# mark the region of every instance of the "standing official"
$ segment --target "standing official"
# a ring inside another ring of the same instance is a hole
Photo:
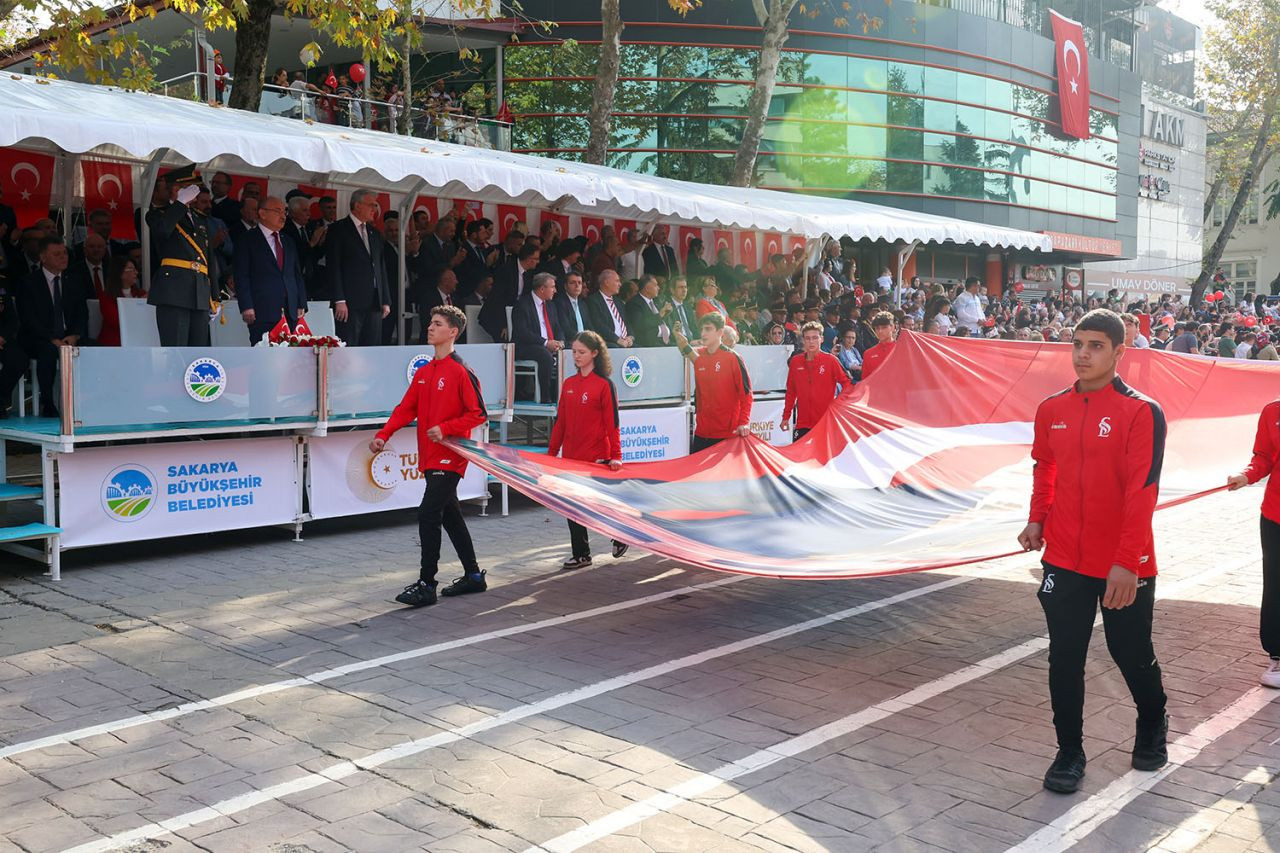
[[[1099,308],[1086,314],[1074,328],[1072,361],[1078,382],[1041,403],[1035,416],[1032,455],[1035,464],[1029,521],[1017,540],[1025,550],[1043,550],[1043,580],[1038,595],[1049,629],[1049,687],[1059,751],[1044,778],[1044,788],[1059,793],[1076,792],[1085,773],[1086,758],[1083,746],[1084,679],[1087,653],[1099,601],[1108,650],[1121,672],[1137,707],[1137,729],[1131,756],[1132,768],[1150,772],[1166,764],[1168,721],[1160,668],[1151,642],[1156,573],[1152,525],[1165,444],[1166,422],[1160,405],[1126,385],[1115,373],[1124,351],[1124,325],[1116,313]]]
[[[696,453],[730,437],[748,435],[752,402],[750,378],[744,363],[736,353],[722,346],[725,323],[720,313],[712,312],[700,317],[701,350],[694,350],[680,332],[676,332],[677,343],[685,357],[694,363],[696,417],[691,453]]]
[[[235,244],[234,267],[239,307],[249,332],[250,345],[254,345],[284,317],[291,328],[305,313],[306,295],[295,243],[282,233],[286,217],[284,202],[277,197],[267,197],[259,208],[259,224],[251,231],[239,237]]]
[[[621,469],[620,425],[616,391],[610,378],[612,368],[606,345],[597,333],[585,330],[574,337],[571,350],[575,373],[564,380],[547,455],[607,465],[614,472]],[[563,569],[585,568],[592,564],[588,529],[569,518],[572,557],[563,563]],[[616,559],[626,553],[628,544],[612,540],[613,555]]]
[[[465,572],[440,594],[450,596],[486,591],[485,573],[479,569],[474,547],[457,499],[457,487],[468,465],[458,452],[441,442],[446,438],[465,437],[488,420],[478,380],[453,350],[456,341],[466,324],[465,316],[458,307],[443,306],[433,309],[426,340],[434,349],[433,359],[416,371],[404,396],[369,446],[372,453],[379,454],[397,430],[417,420],[418,465],[424,476],[425,490],[418,514],[421,555],[420,578],[395,597],[397,602],[415,607],[434,605],[437,600],[437,576],[442,529],[447,533]]]
[[[209,315],[214,304],[210,276],[210,247],[208,221],[190,206],[200,193],[199,176],[192,165],[168,174],[165,179],[173,187],[177,187],[176,199],[166,206],[154,208],[146,217],[152,233],[152,252],[160,259],[147,301],[156,308],[156,322],[161,346],[206,347],[210,345]]]
[[[785,399],[780,429],[786,431],[791,419],[791,414],[795,412],[795,427],[792,440],[798,440],[808,433],[827,410],[836,396],[850,386],[845,370],[835,356],[821,351],[824,333],[820,323],[813,321],[804,324],[801,328],[802,351],[789,358]]]
[[[352,192],[349,216],[336,222],[329,228],[325,241],[326,274],[330,281],[329,292],[333,304],[338,336],[349,345],[374,346],[381,342],[382,322],[391,312],[389,292],[383,269],[383,238],[371,224],[377,213],[375,193],[367,188]]]

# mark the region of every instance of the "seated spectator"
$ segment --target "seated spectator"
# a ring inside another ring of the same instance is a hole
[[[139,272],[135,264],[127,257],[112,258],[109,266],[104,286],[97,294],[102,321],[102,327],[97,339],[98,344],[102,346],[121,346],[118,299],[122,297],[140,298],[146,294],[139,289]]]
[[[562,336],[558,329],[552,303],[556,289],[555,276],[545,272],[532,275],[529,287],[516,303],[512,318],[512,336],[515,347],[515,357],[519,360],[532,360],[537,363],[542,402],[555,402],[558,384],[557,369],[557,355],[563,347]]]
[[[718,312],[728,325],[733,325],[732,321],[728,320],[730,313],[725,305],[718,298],[718,287],[716,277],[708,275],[702,278],[701,296],[698,301],[695,313],[699,319],[710,312]]]
[[[55,402],[54,382],[59,362],[59,346],[73,346],[87,338],[88,324],[87,296],[78,278],[65,276],[69,261],[67,247],[59,235],[42,236],[39,246],[40,267],[21,283],[17,304],[20,326],[19,338],[22,349],[37,362],[37,379],[41,395],[40,417],[59,417]]]

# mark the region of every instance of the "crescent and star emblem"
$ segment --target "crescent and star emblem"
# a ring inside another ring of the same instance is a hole
[[[37,168],[33,164],[24,162],[15,164],[11,169],[10,180],[16,185],[18,182],[18,176],[25,171],[29,171],[35,179],[32,189],[34,189],[40,185],[40,174]],[[21,199],[26,201],[31,198],[31,190],[27,189],[22,189],[19,193]]]
[[[116,188],[116,195],[117,199],[121,197],[123,192],[122,182],[116,174],[105,173],[99,176],[96,187],[99,194],[106,198],[107,195],[104,189],[104,184],[114,184]],[[109,209],[113,211],[117,209],[118,203],[116,199],[112,199],[107,202]]]
[[[1077,78],[1081,67],[1081,58],[1078,46],[1073,40],[1068,39],[1064,42],[1062,50],[1062,60],[1070,78],[1069,82],[1072,94],[1078,94],[1078,82]],[[1074,73],[1069,70],[1068,58],[1074,53],[1076,69]]]

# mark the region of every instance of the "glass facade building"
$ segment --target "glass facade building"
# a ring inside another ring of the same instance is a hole
[[[763,187],[843,197],[1002,225],[1121,241],[1121,254],[1135,249],[1136,179],[1141,83],[1132,70],[1136,3],[1128,0],[953,0],[940,4],[879,1],[822,5],[821,11],[794,14],[778,75],[757,167],[757,182]],[[624,1],[621,67],[608,164],[639,172],[712,184],[727,181],[754,80],[760,33],[749,2],[710,2],[681,19],[662,0]],[[530,34],[503,50],[503,96],[516,116],[512,149],[571,160],[583,156],[600,33],[599,5],[583,0],[527,0],[525,10],[532,17],[559,22],[552,38]],[[1089,55],[1092,139],[1064,138],[1059,131],[1053,39],[1047,36],[1049,7],[1083,22]]]

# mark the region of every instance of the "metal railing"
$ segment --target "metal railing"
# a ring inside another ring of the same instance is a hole
[[[258,112],[289,118],[356,128],[367,128],[396,134],[405,106],[381,100],[342,96],[321,91],[309,84],[305,89],[264,84]],[[413,107],[410,111],[408,126],[410,136],[490,149],[509,151],[511,147],[511,124],[490,118],[472,116],[443,109],[435,110]],[[205,72],[190,72],[155,84],[155,90],[167,96],[193,100],[206,100]],[[232,83],[228,77],[225,93],[229,98]]]

